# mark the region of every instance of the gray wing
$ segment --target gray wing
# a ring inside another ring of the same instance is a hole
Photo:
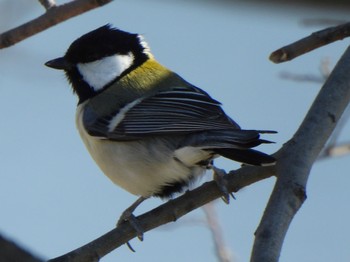
[[[84,126],[90,135],[106,139],[118,141],[126,141],[143,139],[148,137],[157,136],[165,136],[169,138],[173,135],[177,136],[182,135],[181,141],[179,141],[178,148],[189,146],[197,147],[210,150],[217,154],[236,161],[254,165],[263,165],[275,163],[275,158],[261,152],[249,149],[263,143],[270,143],[270,141],[260,139],[260,133],[275,133],[274,131],[262,130],[241,130],[239,126],[223,112],[219,103],[203,91],[198,88],[179,88],[167,91],[161,91],[150,97],[139,99],[125,105],[109,115],[98,117],[96,113],[87,105],[85,108],[83,119]]]
[[[207,93],[200,89],[195,87],[190,88],[179,87],[171,90],[161,91],[152,96],[137,100],[125,105],[109,115],[99,117],[87,106],[85,110],[83,120],[84,126],[90,135],[101,137],[113,140],[136,140],[148,136],[160,135],[187,134],[201,131],[220,130],[236,130],[241,128],[237,124],[224,113],[219,102],[211,98]]]

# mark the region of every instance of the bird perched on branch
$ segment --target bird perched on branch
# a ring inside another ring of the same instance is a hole
[[[105,25],[80,37],[71,44],[64,56],[47,62],[46,65],[55,69],[63,70],[79,99],[76,115],[76,124],[83,142],[94,160],[101,169],[113,182],[131,193],[140,197],[122,216],[122,220],[133,218],[132,213],[138,204],[148,197],[155,196],[165,198],[182,191],[193,181],[204,174],[205,170],[213,167],[213,159],[220,156],[250,165],[269,165],[275,162],[274,158],[264,153],[250,149],[261,144],[270,142],[259,138],[261,133],[275,133],[271,131],[244,130],[223,111],[220,103],[212,98],[204,91],[188,82],[156,61],[143,37],[138,34],[133,34]]]

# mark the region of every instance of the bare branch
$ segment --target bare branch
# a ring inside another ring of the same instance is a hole
[[[1,261],[11,261],[32,262],[42,262],[43,260],[36,257],[26,250],[24,249],[14,242],[10,240],[5,238],[4,236],[0,235],[0,255]]]
[[[207,222],[207,224],[212,234],[213,241],[215,246],[216,256],[217,254],[218,261],[223,262],[233,262],[232,254],[225,243],[223,236],[222,230],[215,211],[214,204],[215,203],[211,202],[202,207],[203,210],[205,214]]]
[[[285,236],[291,222],[294,216],[299,209],[306,198],[305,189],[311,167],[334,129],[337,123],[350,101],[350,46],[346,51],[335,67],[330,76],[322,88],[298,130],[290,141],[283,146],[276,154],[278,161],[276,166],[277,176],[277,180],[273,191],[259,226],[256,232],[256,236],[251,258],[251,262],[263,261],[274,262],[278,260]]]
[[[31,21],[24,24],[1,34],[0,35],[0,49],[8,47],[13,45],[27,38],[45,30],[46,29],[66,20],[95,8],[102,6],[112,1],[113,0],[76,0],[71,2],[57,6],[52,7],[44,14]],[[46,1],[40,1],[43,2],[48,2]]]
[[[324,58],[321,62],[319,67],[320,71],[320,75],[306,74],[299,74],[287,72],[282,72],[279,74],[281,78],[297,82],[307,82],[320,83],[324,83],[327,78],[329,77],[331,70],[330,64],[330,60],[328,58]]]
[[[320,47],[336,41],[341,40],[345,38],[350,36],[350,23],[346,23],[341,25],[324,29],[313,33],[309,36],[295,42],[289,45],[283,47],[275,51],[271,54],[269,58],[272,62],[277,63],[285,62],[293,59],[301,55]]]
[[[222,193],[218,188],[216,182],[212,181],[204,184],[200,187],[164,204],[144,214],[137,217],[138,220],[145,232],[164,224],[175,221],[184,215],[195,209],[204,205],[209,202],[221,197]],[[132,227],[126,222],[95,240],[71,252],[49,261],[54,262],[60,262],[64,261],[77,262],[83,262],[96,261],[108,253],[129,241],[138,235]],[[256,182],[272,176],[276,173],[274,166],[266,167],[259,167],[245,166],[236,171],[230,172],[226,177],[230,191],[236,192],[242,188]]]
[[[307,19],[303,19],[301,22],[302,25],[310,27],[313,26],[338,26],[338,25],[346,23],[348,21],[338,19],[322,18],[311,18]]]
[[[320,72],[324,80],[326,80],[329,76],[332,70],[331,63],[330,59],[326,57],[327,58],[323,58],[322,60],[319,69],[320,67]]]
[[[330,62],[328,58],[323,58],[320,64],[320,75],[306,74],[296,74],[288,72],[282,72],[280,73],[280,77],[285,79],[294,81],[299,82],[307,82],[320,83],[324,83],[325,81],[329,76],[331,71],[330,66]]]
[[[336,145],[331,146],[326,148],[319,156],[318,160],[319,160],[331,157],[338,157],[350,154],[350,142],[346,142],[348,143],[343,143]]]
[[[324,82],[324,78],[321,76],[317,76],[310,74],[296,74],[288,72],[282,72],[279,74],[281,78],[288,80],[299,82],[307,82],[318,83],[322,83]]]
[[[39,4],[42,4],[47,11],[49,9],[56,6],[56,4],[54,0],[37,0],[41,3]]]

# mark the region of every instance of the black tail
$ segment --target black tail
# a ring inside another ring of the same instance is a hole
[[[184,140],[182,146],[193,146],[208,150],[212,150],[213,152],[222,156],[245,164],[262,166],[267,165],[271,165],[275,163],[275,158],[264,153],[251,149],[261,144],[272,143],[271,141],[260,139],[260,134],[269,134],[276,133],[275,131],[261,130],[252,130],[230,129],[226,129],[222,130],[214,130],[199,132],[189,136]]]
[[[241,149],[225,148],[222,148],[213,150],[216,153],[226,158],[239,162],[250,165],[263,166],[273,165],[276,161],[277,160],[273,157],[264,153],[251,149]]]

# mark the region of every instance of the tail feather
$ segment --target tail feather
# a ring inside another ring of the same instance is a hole
[[[193,134],[187,137],[180,146],[190,146],[201,147],[204,149],[229,148],[243,149],[247,149],[255,147],[261,144],[270,143],[274,142],[263,139],[260,139],[260,133],[275,133],[275,131],[262,131],[252,130],[230,129],[227,130],[217,130],[205,131]]]
[[[276,133],[275,131],[265,130],[256,130],[227,129],[223,130],[213,130],[200,132],[189,136],[181,143],[180,148],[189,146],[192,147],[197,147],[205,150],[209,150],[226,158],[243,163],[251,165],[271,165],[275,163],[275,158],[267,154],[251,149],[261,144],[267,144],[272,142],[264,139],[260,139],[260,134],[271,134]]]
[[[222,148],[218,149],[215,149],[214,152],[226,158],[239,162],[250,165],[263,166],[273,165],[276,161],[276,159],[275,158],[271,156],[256,150],[250,149],[243,150],[227,148]]]

